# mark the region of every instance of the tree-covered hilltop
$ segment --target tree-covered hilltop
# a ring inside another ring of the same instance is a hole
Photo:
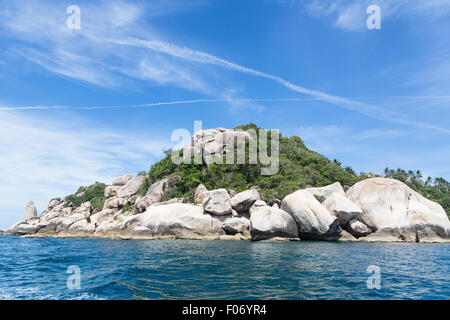
[[[144,195],[152,183],[164,178],[173,178],[179,180],[176,187],[166,194],[164,200],[175,198],[184,198],[190,202],[194,202],[194,193],[197,186],[202,183],[209,189],[223,188],[239,192],[248,189],[253,186],[258,186],[260,195],[264,200],[269,201],[274,198],[282,199],[287,195],[301,188],[324,186],[338,181],[346,190],[358,181],[372,177],[377,175],[365,173],[356,174],[351,167],[345,167],[337,160],[331,161],[325,157],[307,148],[301,138],[296,136],[284,137],[280,134],[279,143],[279,169],[276,174],[265,176],[260,174],[261,164],[225,164],[212,164],[208,167],[204,164],[175,164],[171,158],[171,152],[167,151],[164,158],[151,166],[147,178],[137,194]],[[429,199],[442,205],[450,216],[450,183],[442,178],[431,179],[430,177],[424,180],[419,171],[393,170],[386,168],[384,176],[400,180]],[[92,201],[95,210],[101,209],[104,201],[104,184],[98,184],[88,187],[82,187],[76,194],[67,197],[76,205],[85,201]],[[236,130],[259,129],[255,124],[235,127]],[[270,132],[268,132],[268,148],[270,152]],[[246,148],[248,152],[248,141]]]
[[[331,161],[319,154],[308,149],[299,137],[284,137],[280,135],[279,156],[279,171],[274,175],[265,176],[260,174],[261,164],[224,164],[212,164],[208,167],[204,164],[173,164],[169,152],[166,157],[152,166],[148,174],[150,184],[168,176],[177,175],[181,177],[177,187],[167,194],[166,198],[184,197],[193,202],[195,188],[202,183],[209,189],[225,188],[229,190],[232,189],[238,192],[245,190],[253,186],[258,186],[262,199],[269,200],[274,197],[279,199],[301,188],[326,185],[338,181],[344,186],[350,186],[357,182],[358,178],[351,168],[344,168],[336,161]],[[254,124],[239,126],[235,128],[240,130],[259,129]],[[268,133],[268,151],[270,151],[270,131]],[[247,143],[247,161],[248,159],[248,141]]]

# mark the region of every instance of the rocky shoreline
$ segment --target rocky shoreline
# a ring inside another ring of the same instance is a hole
[[[60,199],[52,199],[40,217],[32,200],[27,204],[24,219],[0,234],[33,237],[88,237],[122,239],[195,239],[218,240],[285,241],[298,240],[353,241],[450,242],[450,221],[442,206],[427,199],[398,180],[378,177],[366,179],[356,183],[345,192],[339,181],[327,186],[301,189],[287,195],[282,199],[273,198],[267,203],[262,200],[257,186],[238,193],[233,190],[221,189],[209,190],[201,183],[196,188],[192,203],[187,203],[185,198],[170,198],[182,178],[175,172],[149,185],[148,175],[125,175],[115,178],[110,185],[100,190],[101,203],[88,201],[83,196],[87,189],[79,190],[77,194]],[[206,169],[214,158],[209,151],[214,150],[216,156],[227,156],[234,151],[234,139],[240,137],[243,142],[253,139],[247,132],[219,128],[199,131],[194,134],[191,145],[184,146],[189,155],[196,154],[201,155]]]
[[[440,205],[427,199],[397,180],[377,177],[358,182],[345,193],[339,182],[324,187],[303,189],[288,195],[281,200],[275,199],[269,203],[262,201],[257,187],[238,193],[224,189],[208,190],[200,184],[195,191],[195,203],[183,203],[184,199],[162,200],[168,191],[176,184],[176,180],[164,179],[152,184],[144,196],[136,195],[146,176],[125,175],[114,179],[111,186],[106,186],[103,210],[95,213],[90,202],[86,202],[76,207],[66,199],[52,200],[45,211],[38,217],[33,201],[28,203],[25,212],[25,218],[0,234],[7,235],[17,235],[29,237],[44,237],[73,238],[84,237],[122,239],[184,239],[217,240],[278,241],[299,241],[310,240],[333,241],[394,242],[450,242],[450,221]],[[130,209],[131,205],[140,212]]]

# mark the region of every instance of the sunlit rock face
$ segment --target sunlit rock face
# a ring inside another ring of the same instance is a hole
[[[385,178],[372,178],[357,183],[347,191],[347,197],[361,208],[363,213],[359,218],[364,224],[375,230],[401,230],[415,233],[420,229],[423,235],[430,234],[431,230],[437,236],[444,238],[448,238],[450,234],[450,222],[444,210],[440,205],[425,198],[410,188],[405,184],[397,180]]]

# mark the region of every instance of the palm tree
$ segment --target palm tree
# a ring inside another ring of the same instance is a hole
[[[419,180],[422,178],[422,174],[420,170],[417,170],[416,173],[417,180],[418,178]]]

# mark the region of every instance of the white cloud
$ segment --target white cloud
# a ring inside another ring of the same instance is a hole
[[[81,185],[87,185],[97,181],[108,183],[114,176],[125,173],[133,168],[137,171],[148,169],[151,161],[161,157],[163,149],[173,144],[167,139],[161,139],[164,133],[151,132],[152,135],[136,132],[130,133],[103,127],[93,123],[86,123],[81,119],[77,119],[66,114],[62,117],[71,121],[51,120],[21,115],[15,113],[0,111],[0,149],[2,153],[0,160],[0,192],[1,196],[0,223],[1,227],[7,227],[6,222],[10,223],[23,217],[21,206],[32,198],[42,211],[50,199],[57,196],[62,196],[72,193]]]
[[[292,83],[280,77],[243,66],[204,52],[195,50],[156,40],[146,40],[132,38],[124,40],[116,40],[110,39],[106,41],[129,46],[145,48],[153,51],[162,53],[188,61],[198,63],[218,66],[273,81],[290,90],[307,95],[314,98],[322,100],[331,104],[339,106],[345,109],[355,111],[371,118],[398,124],[402,124],[419,128],[424,128],[434,130],[448,134],[450,130],[441,127],[437,125],[431,124],[414,119],[404,114],[399,113],[373,105],[337,96],[303,87]]]
[[[184,62],[182,66],[171,58],[161,54],[148,52],[105,42],[106,38],[126,38],[132,36],[155,38],[162,37],[148,22],[148,16],[171,12],[167,4],[160,1],[150,3],[140,2],[133,4],[120,1],[81,2],[81,30],[71,30],[66,27],[67,14],[63,5],[41,1],[0,2],[0,28],[2,36],[8,40],[9,46],[5,51],[10,56],[21,56],[47,70],[68,78],[103,87],[115,89],[121,87],[133,88],[137,82],[165,85],[173,85],[204,93],[210,89],[202,78],[208,74],[200,74]],[[177,6],[183,7],[183,3],[176,1]]]
[[[145,8],[135,5],[130,5],[116,2],[112,7],[105,3],[98,5],[85,4],[82,10],[82,30],[68,30],[61,22],[66,16],[61,14],[59,7],[18,2],[18,4],[0,10],[0,17],[6,17],[0,23],[13,34],[26,41],[21,46],[38,41],[44,48],[39,52],[36,46],[24,49],[20,46],[21,54],[43,67],[58,74],[102,86],[119,86],[129,81],[149,80],[158,84],[173,85],[202,93],[215,94],[223,97],[229,89],[213,88],[208,84],[213,82],[215,72],[198,66],[198,64],[221,67],[273,81],[286,88],[295,92],[307,95],[378,120],[435,130],[445,133],[450,133],[448,129],[414,119],[409,116],[379,107],[310,89],[294,84],[280,77],[243,66],[204,52],[176,45],[159,40],[160,36],[144,21],[139,13]],[[332,10],[338,12],[342,2]],[[231,100],[233,109],[237,107],[235,101]],[[136,36],[141,36],[152,40],[145,40]],[[34,28],[38,23],[38,30]]]
[[[425,19],[429,21],[444,17],[450,14],[450,2],[446,0],[425,0],[421,1],[397,0],[355,0],[351,1],[347,0],[308,0],[304,1],[297,1],[296,4],[304,6],[311,15],[315,17],[323,17],[327,19],[331,19],[331,24],[338,28],[349,31],[361,31],[366,30],[366,20],[368,16],[366,12],[367,7],[371,5],[378,5],[381,10],[382,20],[387,19],[405,17]]]

